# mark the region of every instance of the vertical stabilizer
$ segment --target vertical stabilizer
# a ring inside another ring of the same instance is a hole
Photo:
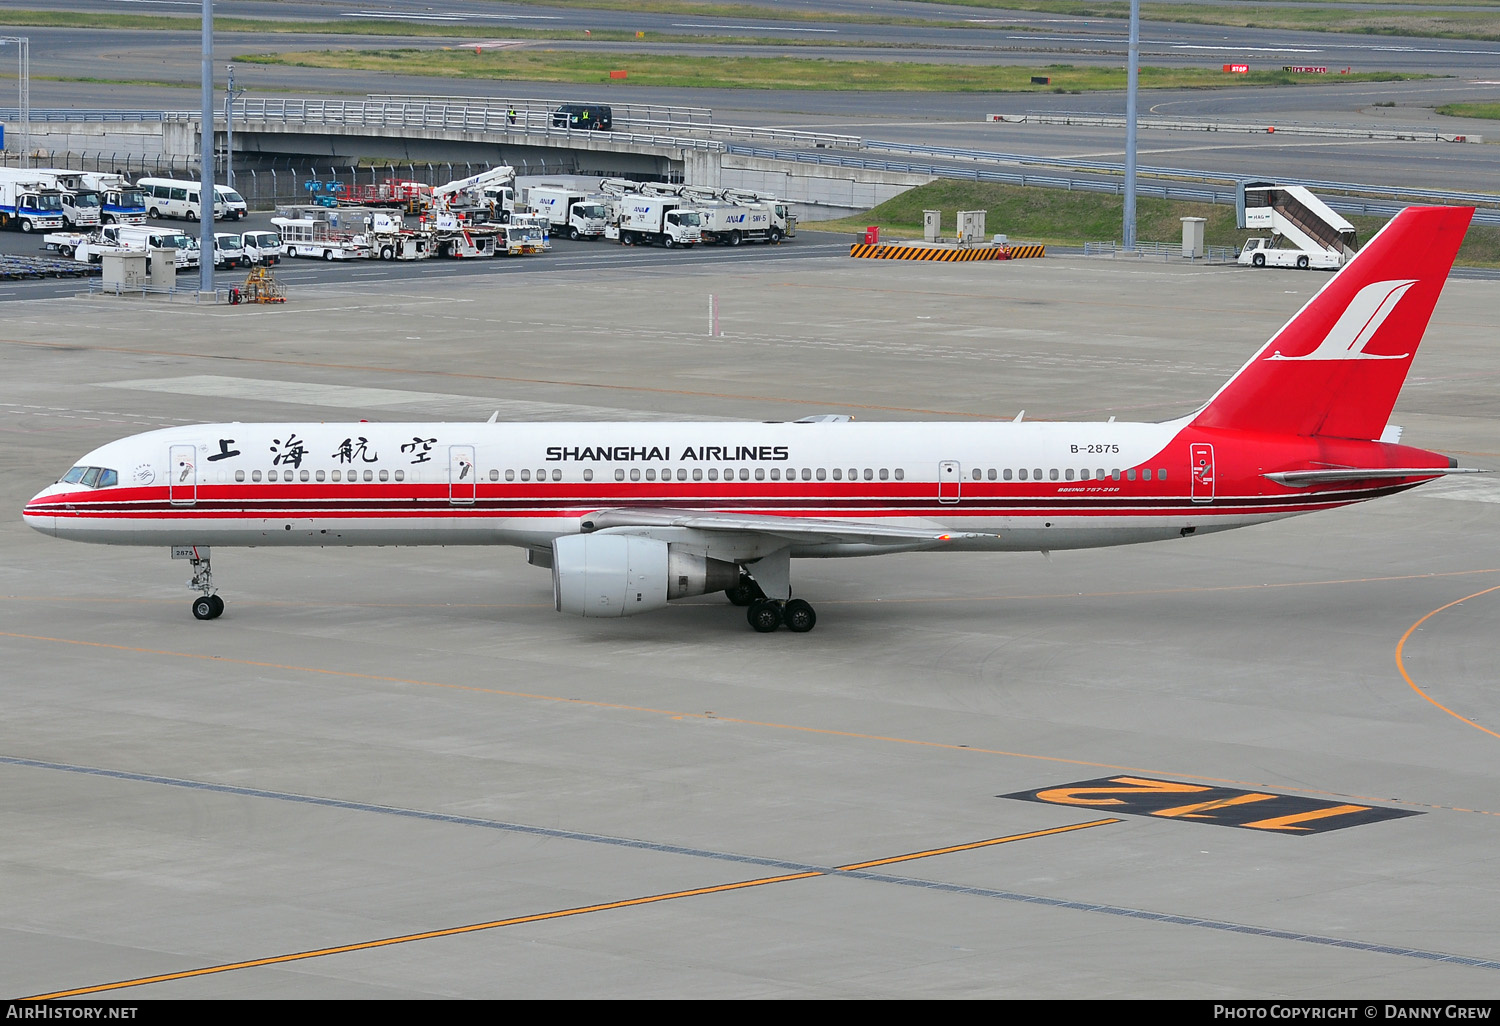
[[[1308,302],[1210,401],[1193,421],[1197,427],[1376,440],[1384,429],[1471,218],[1473,208],[1413,207],[1402,211]]]

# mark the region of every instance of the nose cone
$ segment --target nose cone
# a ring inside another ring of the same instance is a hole
[[[54,513],[53,497],[64,491],[56,485],[51,485],[32,498],[23,509],[23,519],[27,525],[48,535],[56,536],[57,528],[57,517]]]

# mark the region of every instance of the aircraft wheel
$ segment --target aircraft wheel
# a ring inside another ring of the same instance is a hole
[[[210,597],[214,607],[212,618],[216,619],[221,616],[225,608],[224,600],[217,594]]]
[[[1309,259],[1306,255],[1297,257],[1296,265],[1298,269],[1308,269],[1309,265]]]
[[[772,633],[780,627],[782,622],[782,610],[773,600],[761,599],[752,603],[747,610],[747,621],[754,630],[761,633]]]
[[[746,576],[742,576],[737,584],[725,590],[725,595],[734,606],[748,607],[754,602],[765,598],[763,593],[753,580]]]
[[[806,601],[799,599],[794,599],[787,602],[782,611],[782,619],[789,630],[796,633],[805,633],[812,630],[816,623],[816,614],[812,606]]]
[[[1257,253],[1252,258],[1252,264],[1256,267],[1264,267],[1266,262],[1264,254]]]
[[[211,620],[217,615],[213,596],[201,596],[192,603],[192,610],[194,617],[200,620]]]

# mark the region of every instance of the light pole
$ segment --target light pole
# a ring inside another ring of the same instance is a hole
[[[1132,253],[1136,247],[1136,148],[1139,51],[1139,0],[1131,0],[1127,73],[1126,137],[1123,226],[1122,231],[1124,250]]]
[[[228,73],[227,93],[225,103],[226,133],[226,184],[232,189],[235,184],[233,167],[232,118],[233,105],[236,98],[249,90],[244,88],[236,90],[234,83],[234,65],[227,65]]]
[[[30,132],[29,79],[29,38],[0,36],[0,47],[12,42],[18,44],[18,75],[19,85],[18,108],[18,121],[21,127],[21,167],[30,167]]]
[[[213,48],[212,27],[212,0],[202,0],[202,44],[200,150],[200,227],[200,296],[212,297],[214,293],[213,273],[214,269],[213,218],[216,197],[214,191],[214,115],[212,69]]]

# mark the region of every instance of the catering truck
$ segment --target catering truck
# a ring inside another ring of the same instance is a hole
[[[0,176],[0,227],[13,227],[27,233],[62,228],[64,224],[62,192],[26,169],[3,169],[6,173]]]
[[[61,194],[62,210],[65,226],[71,228],[93,228],[101,224],[101,197],[97,190],[82,183],[82,173],[65,169],[43,168],[20,169],[0,168],[0,175],[26,178],[56,190]]]

